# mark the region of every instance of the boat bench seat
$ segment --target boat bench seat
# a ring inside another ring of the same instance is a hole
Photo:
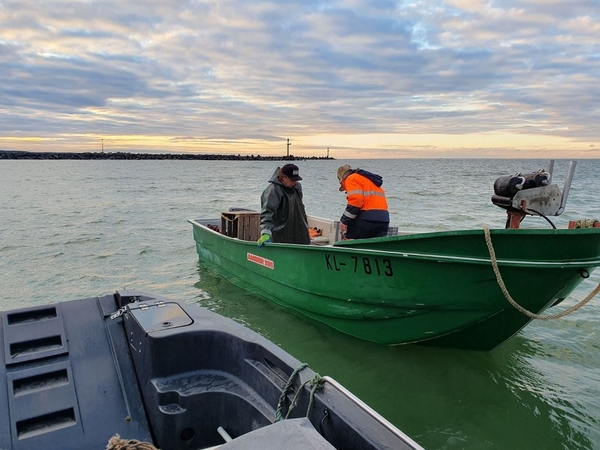
[[[171,407],[168,403],[173,400],[172,393],[177,393],[176,402],[182,412],[188,410],[192,412],[191,403],[198,403],[203,394],[218,395],[222,402],[228,401],[242,403],[255,410],[265,417],[274,417],[274,410],[250,386],[231,374],[220,371],[202,370],[166,379],[154,379],[153,383],[159,396],[161,408],[167,410]],[[206,410],[203,414],[211,414]]]
[[[265,400],[267,399],[275,405],[277,390],[273,388],[272,393],[258,392],[249,380],[242,380],[233,374],[219,370],[201,370],[168,377],[151,379],[150,403],[154,403],[159,407],[151,412],[151,423],[154,415],[158,414],[155,422],[161,425],[154,428],[156,441],[161,446],[170,441],[173,430],[192,429],[195,436],[194,445],[201,443],[215,445],[219,437],[215,431],[220,426],[233,436],[243,436],[257,427],[270,426],[277,411]],[[227,413],[235,410],[235,414]]]
[[[327,245],[331,242],[330,241],[329,237],[325,236],[317,236],[313,238],[311,238],[311,244],[316,245]]]
[[[307,418],[299,418],[297,419],[287,419],[245,434],[219,447],[219,450],[279,450],[283,449],[306,450],[335,450],[335,448],[324,438],[318,433]]]

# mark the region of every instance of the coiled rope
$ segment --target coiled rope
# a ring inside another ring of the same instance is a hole
[[[593,228],[597,222],[600,222],[596,219],[580,219],[575,222],[575,228]]]
[[[288,418],[291,412],[296,406],[298,398],[304,387],[310,383],[312,386],[310,393],[309,401],[306,413],[306,417],[308,417],[313,401],[314,395],[317,389],[322,388],[325,382],[325,380],[317,373],[315,373],[312,379],[306,381],[300,386],[293,398],[285,418],[286,420]],[[283,419],[283,407],[287,396],[292,386],[294,379],[299,372],[305,368],[309,367],[307,363],[303,363],[295,369],[290,376],[285,386],[279,399],[275,416],[275,423]]]
[[[152,444],[148,442],[145,442],[134,439],[124,439],[119,436],[119,433],[110,438],[105,450],[160,450]]]
[[[499,286],[505,297],[512,306],[530,318],[542,320],[549,320],[563,317],[581,308],[597,295],[600,290],[600,283],[584,300],[562,312],[550,315],[539,315],[527,310],[520,305],[512,298],[505,285],[499,270],[494,249],[492,244],[490,232],[488,227],[485,223],[483,227],[485,238],[494,272]]]

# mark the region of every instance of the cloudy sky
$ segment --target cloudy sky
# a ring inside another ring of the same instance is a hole
[[[286,138],[291,141],[290,153],[299,156],[332,156],[337,158],[466,157],[600,158],[600,1],[594,0],[449,0],[442,1],[332,0],[263,1],[241,0],[0,0],[0,150],[64,151],[104,151],[177,152],[277,155],[286,153]]]

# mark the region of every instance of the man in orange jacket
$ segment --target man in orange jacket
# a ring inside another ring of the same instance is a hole
[[[361,169],[353,169],[348,164],[338,168],[337,175],[340,185],[339,191],[346,191],[347,205],[340,220],[340,229],[347,239],[355,239],[388,236],[389,214],[385,191],[381,188],[383,181],[381,176]]]

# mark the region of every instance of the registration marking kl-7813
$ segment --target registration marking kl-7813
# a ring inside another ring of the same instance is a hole
[[[325,263],[327,270],[334,271],[350,270],[354,273],[357,273],[361,272],[367,275],[389,276],[389,277],[393,276],[393,269],[391,260],[387,258],[383,258],[360,256],[351,256],[349,261],[347,258],[340,258],[339,255],[325,253]]]

